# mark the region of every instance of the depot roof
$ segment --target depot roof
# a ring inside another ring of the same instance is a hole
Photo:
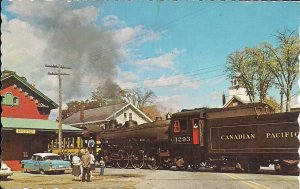
[[[1,120],[3,127],[1,128],[5,130],[18,129],[33,129],[47,131],[54,131],[58,130],[58,124],[56,121],[46,120],[34,119],[14,118],[8,118],[2,117]],[[62,131],[65,132],[79,132],[83,130],[78,128],[77,128],[64,124],[62,124]]]

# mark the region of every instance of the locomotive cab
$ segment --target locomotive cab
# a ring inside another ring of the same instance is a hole
[[[204,150],[205,152],[204,143],[204,130],[205,124],[203,116],[202,116],[206,109],[196,109],[192,110],[184,110],[181,112],[172,115],[169,131],[169,137],[172,148],[171,152],[173,157],[175,157],[174,162],[178,169],[186,169],[189,165],[194,169],[198,169],[200,165],[204,160]]]

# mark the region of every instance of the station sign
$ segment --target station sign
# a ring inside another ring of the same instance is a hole
[[[35,130],[31,129],[16,129],[16,133],[23,134],[34,134],[37,132]]]

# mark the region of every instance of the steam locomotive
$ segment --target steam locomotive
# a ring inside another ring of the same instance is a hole
[[[268,166],[274,163],[275,171],[281,174],[296,169],[299,162],[299,157],[298,152],[299,142],[298,138],[299,132],[298,121],[299,112],[279,113],[275,114],[268,105],[260,104],[254,104],[228,108],[202,108],[186,110],[173,114],[170,120],[161,120],[150,123],[138,125],[133,121],[125,127],[107,129],[100,132],[99,134],[102,144],[102,156],[104,156],[108,164],[122,168],[132,167],[133,168],[141,168],[146,166],[151,169],[156,169],[161,168],[168,169],[175,165],[178,170],[185,170],[190,166],[194,171],[202,167],[212,167],[216,170],[221,171],[230,169],[236,171],[257,173],[261,166]]]

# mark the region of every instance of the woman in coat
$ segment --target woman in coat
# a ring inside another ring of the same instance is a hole
[[[77,154],[75,154],[72,158],[72,175],[74,175],[74,180],[80,180],[79,176],[81,175],[81,161]]]

